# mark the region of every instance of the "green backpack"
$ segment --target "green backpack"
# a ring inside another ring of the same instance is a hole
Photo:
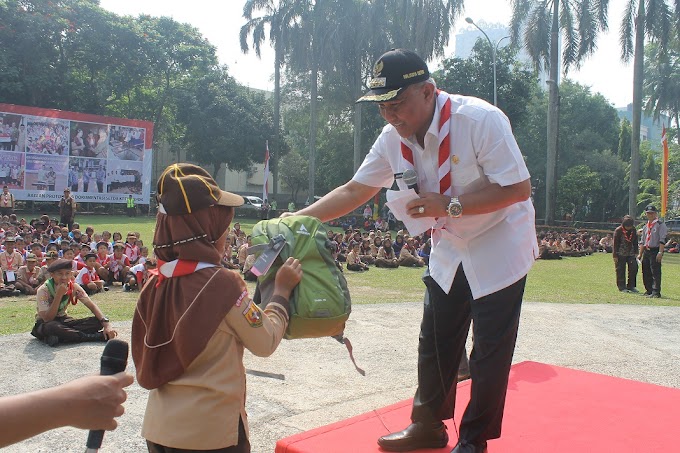
[[[345,324],[351,312],[351,300],[346,280],[342,272],[335,264],[325,226],[317,218],[306,216],[291,216],[261,221],[254,226],[252,233],[252,246],[248,252],[258,255],[252,270],[258,277],[257,289],[254,298],[255,302],[268,301],[273,293],[276,273],[284,261],[291,256],[300,260],[303,272],[303,278],[291,295],[290,304],[291,310],[290,319],[285,339],[312,338],[331,336],[344,343],[343,335]]]

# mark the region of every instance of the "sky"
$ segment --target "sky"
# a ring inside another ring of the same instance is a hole
[[[266,42],[262,50],[261,58],[257,58],[252,50],[247,54],[241,53],[239,41],[239,29],[245,22],[242,16],[243,0],[99,0],[102,7],[117,14],[135,16],[142,14],[157,16],[169,16],[180,22],[188,23],[200,30],[204,37],[216,47],[219,61],[228,66],[230,74],[241,84],[255,88],[273,91],[273,51]],[[633,76],[632,61],[628,64],[621,63],[618,31],[626,0],[609,0],[609,31],[598,38],[598,50],[585,61],[578,70],[571,69],[567,77],[591,88],[593,93],[599,92],[616,107],[623,107],[632,102],[632,86]],[[464,13],[456,23],[454,32],[468,27],[463,18],[470,17],[476,22],[509,24],[511,14],[510,0],[467,0]],[[446,57],[452,56],[454,40],[452,36]],[[430,71],[436,70],[439,62],[429,62]]]

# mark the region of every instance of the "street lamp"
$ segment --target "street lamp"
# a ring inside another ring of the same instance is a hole
[[[494,106],[497,106],[497,87],[496,64],[496,58],[498,47],[501,41],[507,38],[510,38],[510,36],[505,36],[501,38],[494,44],[489,37],[486,32],[482,29],[474,22],[472,18],[466,16],[465,21],[470,24],[477,28],[485,37],[489,43],[492,49],[493,76],[493,100]]]

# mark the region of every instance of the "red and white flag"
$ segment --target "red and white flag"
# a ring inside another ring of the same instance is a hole
[[[269,157],[268,141],[266,141],[266,151],[264,163],[264,169],[263,190],[263,194],[262,199],[266,201],[268,200],[268,191],[269,169]]]

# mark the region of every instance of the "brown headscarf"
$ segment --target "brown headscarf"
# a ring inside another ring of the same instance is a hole
[[[177,259],[214,263],[218,266],[203,269],[182,277],[167,278],[157,287],[158,276],[154,275],[141,292],[132,324],[132,355],[137,371],[137,379],[141,386],[148,389],[157,388],[180,376],[202,351],[228,312],[247,288],[239,275],[222,267],[220,255],[213,243],[221,237],[228,228],[234,214],[234,208],[216,205],[185,215],[168,215],[159,213],[153,242],[156,257],[165,262]]]

